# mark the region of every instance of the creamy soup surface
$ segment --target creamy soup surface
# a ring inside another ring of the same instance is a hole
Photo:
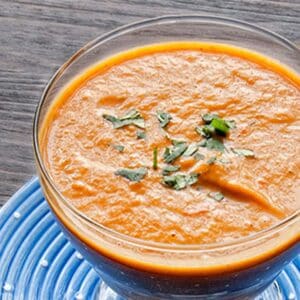
[[[214,45],[214,52],[208,47],[174,46],[173,42],[172,47],[168,44],[136,49],[109,59],[86,71],[58,96],[46,119],[41,147],[46,166],[59,191],[72,205],[97,222],[123,234],[149,241],[177,244],[204,244],[229,241],[249,235],[270,227],[299,209],[300,182],[299,177],[300,161],[299,152],[300,81],[293,81],[290,73],[275,63],[265,63],[250,51],[240,57],[236,48]]]

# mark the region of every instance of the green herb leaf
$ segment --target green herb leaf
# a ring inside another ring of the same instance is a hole
[[[145,131],[138,130],[136,133],[137,139],[145,139],[146,138],[146,134]]]
[[[142,118],[140,114],[137,110],[133,109],[133,110],[128,111],[124,116],[119,118],[111,115],[103,114],[103,118],[109,121],[113,124],[114,128],[120,128],[128,125],[132,125],[136,126],[140,128],[145,128],[145,122],[143,118]]]
[[[200,153],[196,153],[194,156],[195,159],[198,160],[204,160],[205,156],[204,155]]]
[[[166,148],[164,153],[163,156],[164,160],[166,163],[170,163],[172,162],[183,154],[187,148],[187,146],[185,142],[184,142],[174,145],[172,148],[168,147]]]
[[[202,120],[203,120],[205,124],[210,124],[214,118],[219,118],[217,114],[205,113],[207,114],[202,115]]]
[[[229,132],[230,128],[229,126],[228,126],[226,121],[220,118],[213,118],[212,122],[207,126],[212,126],[218,134],[226,136],[225,135]]]
[[[236,124],[234,120],[225,120],[217,116],[219,115],[215,114],[212,114],[208,113],[203,115],[202,114],[202,119],[206,125],[202,127],[198,126],[196,129],[197,133],[201,135],[206,138],[208,138],[214,135],[214,134],[218,134],[224,136],[228,133],[230,129],[236,128]]]
[[[167,175],[173,172],[175,172],[179,170],[180,168],[180,166],[168,165],[164,167],[162,171],[163,176],[164,175]]]
[[[255,158],[255,155],[253,151],[248,149],[233,149],[232,147],[232,151],[236,154],[240,156],[249,157],[253,158],[254,156]]]
[[[166,127],[172,118],[172,116],[168,113],[161,111],[157,111],[157,117],[160,123],[160,125],[162,128]]]
[[[225,151],[225,147],[223,143],[216,139],[212,138],[211,138],[207,140],[206,141],[206,145],[201,147],[205,147],[210,150],[214,150],[218,151],[223,152]]]
[[[229,159],[225,157],[222,157],[218,159],[218,162],[222,164],[229,164],[230,162],[230,160]]]
[[[197,126],[195,129],[197,133],[205,138],[209,138],[213,135],[215,134],[215,130],[213,126],[209,125],[205,125],[203,126]]]
[[[195,143],[191,144],[190,144],[183,154],[183,156],[187,157],[192,156],[198,151],[198,145]]]
[[[218,140],[213,138],[208,138],[210,139],[204,139],[198,143],[198,146],[206,148],[210,150],[215,150],[220,152],[224,152],[225,151],[225,147],[223,143],[222,142]]]
[[[190,174],[178,174],[166,176],[163,176],[163,183],[168,186],[176,190],[180,190],[186,188],[187,186],[195,184],[198,180],[198,174],[192,173]]]
[[[130,119],[133,120],[140,119],[141,117],[140,113],[135,109],[131,109],[133,110],[129,110],[124,116],[119,119],[122,120],[126,120]]]
[[[124,146],[120,145],[112,145],[113,148],[120,152],[123,152],[125,148]]]
[[[206,147],[207,143],[207,141],[208,140],[204,139],[202,140],[197,144],[201,147]]]
[[[227,125],[230,129],[234,129],[238,126],[236,126],[236,122],[233,120],[227,120],[225,121]]]
[[[195,173],[191,173],[187,179],[187,181],[188,185],[192,185],[198,182],[199,174]]]
[[[187,175],[181,174],[177,175],[175,175],[165,176],[163,178],[163,183],[170,187],[174,188],[176,190],[180,190],[186,187],[187,185],[187,183],[185,177]]]
[[[209,197],[219,202],[224,199],[224,195],[220,192],[215,192],[217,193],[210,192],[209,194],[208,192],[208,197]]]
[[[142,180],[146,175],[147,173],[147,169],[143,167],[135,169],[128,169],[126,168],[117,170],[115,173],[116,175],[124,177],[129,180],[138,182]]]
[[[172,144],[175,146],[181,144],[185,144],[186,142],[182,140],[171,139]]]
[[[158,166],[158,152],[157,148],[154,148],[153,153],[153,169],[156,170]]]

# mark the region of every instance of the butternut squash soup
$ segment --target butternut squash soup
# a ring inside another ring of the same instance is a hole
[[[48,112],[41,133],[41,149],[43,158],[50,175],[61,194],[75,207],[94,221],[118,232],[143,240],[170,244],[195,245],[228,242],[268,229],[300,208],[299,152],[300,80],[299,76],[278,63],[251,51],[227,45],[195,42],[173,42],[142,47],[123,52],[100,62],[77,77],[59,94]]]

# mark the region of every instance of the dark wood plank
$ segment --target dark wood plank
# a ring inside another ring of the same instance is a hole
[[[226,16],[241,19],[264,27],[280,34],[300,45],[300,0],[267,1],[255,0],[235,0],[223,1],[219,0],[203,1],[184,0],[178,1],[165,0],[145,1],[140,0],[106,1],[87,0],[83,1],[75,0],[41,0],[24,1],[0,0],[0,176],[1,180],[0,189],[0,206],[5,203],[14,192],[18,188],[35,174],[32,145],[32,123],[34,111],[43,90],[47,82],[56,69],[74,52],[90,40],[121,25],[146,18],[167,14],[205,14]]]

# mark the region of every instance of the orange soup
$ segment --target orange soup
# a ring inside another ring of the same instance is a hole
[[[118,232],[143,240],[172,244],[206,244],[230,241],[256,233],[272,226],[299,209],[300,182],[299,177],[300,160],[299,155],[300,77],[278,63],[250,51],[226,45],[191,42],[175,42],[137,48],[115,55],[86,70],[69,84],[58,96],[48,113],[41,134],[41,151],[47,168],[59,191],[72,205],[95,221]]]

